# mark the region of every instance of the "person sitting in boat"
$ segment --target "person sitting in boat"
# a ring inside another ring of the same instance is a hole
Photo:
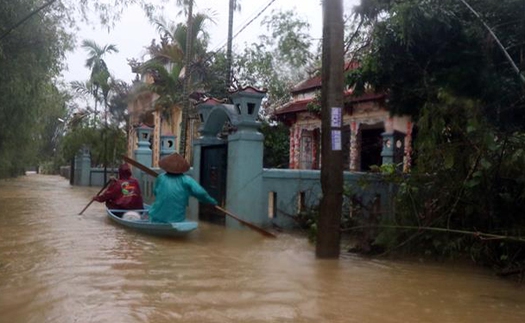
[[[159,167],[163,169],[166,173],[161,174],[155,179],[154,190],[155,200],[149,211],[149,216],[152,222],[181,222],[186,220],[186,208],[188,205],[190,195],[195,197],[202,203],[217,205],[217,201],[207,193],[205,189],[191,177],[185,174],[190,168],[189,163],[180,154],[174,153],[159,160]]]
[[[118,179],[113,179],[107,189],[103,194],[93,197],[93,200],[100,202],[104,202],[109,209],[119,209],[124,210],[143,209],[143,198],[138,180],[132,177],[131,170],[128,164],[126,163],[120,165],[118,171],[119,175]]]

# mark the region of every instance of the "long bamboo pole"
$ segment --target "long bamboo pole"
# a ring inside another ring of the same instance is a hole
[[[460,230],[444,228],[434,227],[405,226],[397,225],[367,225],[363,226],[357,226],[341,230],[342,231],[352,231],[360,229],[373,228],[387,228],[403,230],[433,231],[439,232],[450,233],[462,234],[467,235],[471,235],[478,238],[488,240],[507,240],[519,242],[525,242],[525,238],[511,236],[499,235],[487,233],[476,231]]]
[[[483,19],[479,13],[471,6],[464,0],[458,0],[461,2],[471,11],[487,30],[491,36],[493,38],[504,55],[509,62],[511,66],[518,76],[523,84],[525,86],[525,76],[520,70],[508,52],[494,32]]]

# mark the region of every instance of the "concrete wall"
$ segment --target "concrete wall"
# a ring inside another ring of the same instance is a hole
[[[266,218],[268,223],[272,223],[284,228],[293,228],[297,224],[294,218],[303,208],[310,208],[318,205],[322,196],[320,177],[320,171],[312,170],[264,169],[262,176],[262,194],[260,209],[264,214],[257,215],[251,214],[250,218]],[[383,183],[381,175],[377,174],[350,172],[344,172],[345,185],[359,198],[361,203],[371,209],[364,212],[365,217],[369,217],[371,211],[376,213],[371,216],[381,215],[390,217],[393,209],[391,201],[393,196],[394,188],[391,184]],[[139,178],[145,203],[152,203],[154,199],[153,192],[154,178],[142,172]],[[187,213],[187,219],[198,220],[198,202],[191,197]],[[351,211],[347,200],[342,211],[348,215]],[[193,167],[186,174],[193,176]],[[159,169],[152,168],[158,172],[163,172]],[[253,200],[248,204],[253,206]]]
[[[322,194],[319,170],[268,169],[264,169],[260,176],[262,180],[260,201],[258,207],[253,208],[254,198],[247,204],[252,206],[251,210],[257,210],[256,214],[251,213],[247,220],[257,219],[264,224],[272,223],[285,228],[290,228],[296,226],[295,216],[301,211],[318,205],[321,199]],[[380,174],[353,172],[344,172],[344,178],[345,184],[360,200],[362,204],[368,207],[374,206],[375,213],[390,216],[393,210],[392,201],[395,191],[394,185],[383,182]],[[137,177],[141,185],[144,202],[150,204],[154,201],[153,190],[155,178],[139,170]],[[90,175],[83,177],[90,179],[86,182],[76,183],[74,185],[103,187],[104,168],[91,168],[86,172]],[[198,202],[192,198],[189,204],[187,212],[187,219],[198,220]],[[69,174],[69,167],[62,167],[61,176],[68,178]],[[119,173],[117,168],[108,168],[108,177]],[[348,215],[351,211],[346,200],[343,212]],[[194,169],[192,168],[186,173],[194,177]],[[76,169],[77,174],[86,171],[81,169]],[[151,168],[157,172],[162,173],[159,168]],[[365,216],[368,216],[369,210],[364,210]],[[235,195],[233,191],[228,194]]]
[[[284,227],[290,227],[296,224],[295,217],[299,212],[318,205],[321,199],[320,170],[272,169],[263,169],[263,136],[258,130],[261,124],[256,120],[264,92],[251,88],[247,88],[231,96],[234,104],[202,104],[198,106],[200,116],[204,121],[199,131],[203,137],[193,143],[193,168],[187,173],[200,183],[201,149],[207,146],[227,142],[228,146],[227,164],[226,201],[225,208],[247,221],[263,226],[274,224]],[[361,205],[365,206],[364,215],[390,214],[392,208],[390,202],[393,190],[391,186],[382,182],[379,174],[344,172],[345,183],[359,200]],[[75,185],[103,186],[103,169],[90,167],[90,157],[88,149],[83,148],[75,159]],[[149,140],[153,129],[144,125],[137,128],[137,146],[133,153],[134,159],[148,168],[154,166]],[[145,203],[153,203],[154,178],[134,167],[133,174],[140,181]],[[227,140],[218,140],[218,135],[228,120],[237,130],[228,136]],[[198,201],[192,198],[187,211],[187,218],[194,220],[198,220]],[[226,217],[226,226],[239,226],[238,222]],[[347,203],[346,212],[354,212],[356,208],[350,208]],[[366,181],[366,187],[360,184]],[[159,173],[158,167],[153,169]]]
[[[320,171],[316,170],[265,169],[263,175],[263,197],[262,202],[266,215],[272,223],[282,227],[292,227],[296,225],[294,218],[299,212],[318,205],[322,197],[322,191],[320,179]],[[367,218],[372,211],[374,216],[390,216],[393,209],[392,200],[394,188],[391,184],[383,183],[381,175],[377,174],[350,172],[344,172],[344,183],[356,196],[362,205],[369,209],[361,210]],[[345,201],[343,212],[351,216],[352,211],[349,206],[349,201]]]
[[[82,186],[91,186],[100,187],[104,186],[104,168],[94,168],[90,167],[87,171],[87,175],[84,180],[82,177],[76,179],[75,185]],[[70,177],[70,166],[64,166],[60,168],[60,175],[68,180]],[[118,177],[118,168],[107,168],[107,179],[109,180],[110,176]],[[85,171],[80,168],[75,169],[79,174]]]
[[[89,177],[89,184],[86,186],[98,186],[102,187],[105,183],[104,182],[104,168],[92,168],[94,167],[90,168]],[[107,175],[106,180],[110,180],[110,176],[118,177],[118,168],[109,168],[108,166],[107,171]]]

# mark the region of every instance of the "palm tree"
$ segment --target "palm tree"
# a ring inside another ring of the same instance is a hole
[[[188,29],[186,24],[181,23],[175,24],[171,21],[167,21],[164,17],[160,17],[152,21],[161,37],[161,42],[160,46],[155,46],[159,49],[166,49],[172,47],[176,47],[180,49],[183,54],[182,58],[184,61],[186,53]],[[192,20],[191,36],[193,45],[192,52],[190,59],[190,63],[200,57],[206,56],[208,43],[210,38],[208,33],[205,30],[205,24],[209,21],[214,22],[213,18],[209,15],[205,13],[196,13]],[[158,56],[150,51],[150,55],[154,57]]]
[[[108,126],[108,99],[110,88],[111,90],[110,81],[111,77],[107,65],[103,59],[104,56],[113,52],[118,52],[116,45],[112,44],[106,45],[102,47],[92,40],[83,40],[81,45],[88,53],[88,58],[86,61],[85,66],[91,70],[90,82],[93,84],[93,95],[95,99],[95,116],[97,113],[97,102],[99,99],[99,91],[101,89],[104,106],[104,123],[105,127],[104,136],[104,182],[106,182],[107,174],[107,134],[106,134]]]
[[[91,70],[91,76],[103,71],[108,71],[107,66],[103,58],[106,54],[115,53],[119,53],[116,45],[112,44],[106,45],[102,47],[92,40],[86,40],[88,39],[82,41],[81,47],[85,49],[88,53],[88,58],[86,61],[85,66]]]
[[[172,117],[171,112],[173,107],[181,104],[183,99],[182,94],[183,84],[183,80],[180,76],[183,68],[182,60],[176,61],[172,61],[166,62],[164,59],[168,56],[159,56],[163,59],[153,59],[143,64],[139,68],[139,72],[148,74],[152,76],[153,82],[149,84],[144,84],[135,91],[135,96],[139,96],[144,93],[148,92],[152,92],[158,95],[158,96],[153,105],[154,109],[162,114],[163,118],[169,121]],[[180,52],[175,54],[180,57]]]
[[[176,25],[161,18],[154,21],[162,40],[161,45],[153,48],[150,52],[157,60],[169,58],[168,60],[178,67],[182,67],[179,77],[181,77],[182,85],[182,94],[177,103],[182,103],[182,114],[179,152],[185,156],[187,122],[190,112],[190,108],[188,96],[193,86],[202,83],[205,73],[202,67],[205,63],[206,59],[209,36],[204,30],[205,21],[213,21],[209,15],[202,13],[198,13],[187,20],[189,21],[187,25],[180,23]],[[186,1],[189,9],[187,14],[192,15],[192,5],[193,1]]]
[[[83,40],[81,46],[83,48],[88,52],[88,57],[86,61],[85,66],[91,70],[90,81],[92,84],[92,89],[95,100],[95,116],[97,113],[97,102],[100,100],[99,95],[99,91],[102,90],[102,95],[105,105],[106,111],[107,109],[107,100],[110,88],[109,84],[110,74],[106,64],[103,58],[105,55],[114,52],[118,52],[116,45],[112,44],[106,45],[102,47],[92,40]],[[107,110],[105,115],[107,116]]]
[[[75,94],[83,98],[90,97],[96,94],[93,83],[89,80],[85,81],[74,81],[70,82],[70,85]],[[93,122],[88,122],[88,124],[92,124],[94,128],[96,125],[97,112],[93,111]],[[99,101],[101,99],[96,97],[95,102]],[[95,104],[96,107],[96,102]]]
[[[111,90],[112,94],[108,102],[108,108],[109,114],[113,121],[116,126],[121,128],[128,129],[128,120],[127,98],[131,90],[131,86],[124,81],[120,80],[113,80],[111,84]]]
[[[184,59],[188,66],[185,65],[184,76],[188,75],[188,84],[190,88],[195,85],[203,82],[202,66],[208,58],[208,54],[207,50],[209,39],[209,34],[205,30],[205,23],[209,21],[213,22],[212,18],[208,15],[203,13],[197,13],[192,20],[191,34],[188,34],[188,29],[186,25],[182,24],[178,24],[174,34],[174,42],[181,44],[181,49],[185,55]],[[188,35],[190,35],[192,46],[190,57],[186,58],[187,50],[186,45]]]

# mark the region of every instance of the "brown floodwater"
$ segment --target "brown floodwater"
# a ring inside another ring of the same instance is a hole
[[[345,254],[338,260],[317,260],[313,248],[304,238],[282,233],[274,240],[265,238],[251,231],[228,229],[201,222],[199,229],[184,239],[168,239],[142,235],[118,226],[106,218],[102,204],[94,203],[81,216],[77,215],[100,188],[73,187],[62,177],[31,174],[20,179],[0,181],[0,323],[89,322],[402,322],[525,322],[525,289],[514,282],[498,278],[483,269],[467,266],[365,259]]]

